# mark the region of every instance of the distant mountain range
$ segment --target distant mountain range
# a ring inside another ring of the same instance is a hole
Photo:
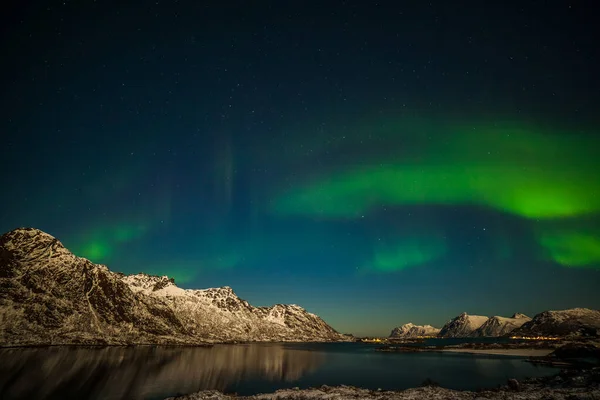
[[[428,325],[418,326],[410,323],[394,329],[389,338],[410,338],[428,336],[434,336],[446,338],[485,337],[513,336],[526,337],[551,336],[600,336],[600,311],[583,308],[576,308],[559,311],[546,311],[536,315],[533,319],[523,314],[517,313],[510,318],[498,316],[488,317],[463,313],[449,321],[439,330]],[[431,335],[437,330],[437,335]]]
[[[600,336],[600,311],[584,308],[576,308],[572,309],[555,311],[546,311],[536,315],[532,320],[511,332],[512,335],[519,336],[566,336],[570,335],[585,336]]]
[[[256,307],[241,299],[228,287],[194,290],[185,290],[176,286],[172,278],[144,274],[126,275],[110,271],[107,267],[73,255],[54,237],[37,229],[20,228],[0,236],[0,346],[75,344],[195,344],[241,341],[350,341],[353,337],[338,333],[319,317],[296,305],[279,304],[269,307]],[[409,323],[394,329],[389,337],[396,338],[409,338],[429,336],[447,337],[528,336],[600,336],[600,311],[581,308],[567,310],[542,312],[532,319],[522,314],[515,314],[509,318],[496,316],[492,317],[462,314],[451,320],[440,329],[428,325],[420,326]]]
[[[436,328],[430,325],[419,326],[409,323],[393,329],[390,335],[390,338],[408,338],[425,337],[436,336],[440,333],[440,328]]]
[[[20,228],[0,236],[0,346],[72,344],[196,344],[235,341],[349,341],[351,337],[338,333],[319,317],[298,306],[277,304],[271,307],[255,307],[240,298],[228,287],[199,290],[185,290],[176,286],[173,279],[143,274],[126,275],[110,271],[107,267],[73,255],[54,237],[37,229]]]

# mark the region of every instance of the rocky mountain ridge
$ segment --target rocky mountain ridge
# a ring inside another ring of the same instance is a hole
[[[591,336],[600,337],[600,311],[586,308],[574,308],[574,309],[551,311],[546,311],[538,314],[532,319],[513,331],[512,334],[519,336]]]
[[[125,276],[120,279],[128,285],[133,292],[154,298],[160,301],[167,302],[176,313],[181,316],[182,323],[191,331],[211,340],[244,340],[249,335],[253,340],[268,341],[283,341],[294,340],[301,341],[346,340],[316,315],[308,312],[298,305],[277,304],[270,307],[256,307],[239,298],[229,286],[195,290],[178,288],[167,276],[160,277],[138,274]]]
[[[475,334],[475,331],[485,324],[490,319],[486,316],[470,315],[465,312],[449,321],[442,327],[439,333],[439,337],[448,338],[471,337]]]
[[[425,325],[421,326],[412,324],[413,323],[408,323],[393,329],[389,337],[392,338],[411,338],[426,337],[437,336],[440,331],[441,330],[430,325]]]
[[[538,314],[531,318],[524,314],[518,313],[513,314],[510,318],[498,316],[487,317],[487,316],[470,315],[465,312],[447,322],[436,335],[431,331],[424,335],[424,328],[434,328],[429,325],[421,327],[410,323],[394,329],[389,338],[433,336],[444,338],[491,337],[507,336],[526,337],[537,337],[541,336],[552,337],[580,336],[600,337],[600,311],[586,308],[575,308],[566,310],[552,311],[546,311]]]
[[[498,316],[490,317],[483,325],[473,332],[473,336],[478,337],[494,337],[503,336],[513,331],[527,322],[532,320],[531,318],[523,314],[517,313],[509,318]]]
[[[53,236],[33,228],[20,228],[0,236],[0,346],[74,344],[195,344],[229,341],[329,341],[348,340],[347,336],[338,333],[320,318],[295,305],[277,305],[270,307],[255,307],[236,296],[230,287],[199,290],[185,290],[177,287],[172,279],[141,274],[128,276],[110,271],[107,267],[73,255]]]

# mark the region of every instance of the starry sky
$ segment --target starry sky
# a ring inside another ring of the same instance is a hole
[[[592,2],[530,2],[364,1],[292,2],[270,1],[13,1],[3,10],[0,40],[2,59],[0,188],[0,231],[31,225],[57,237],[74,253],[124,273],[169,274],[185,289],[231,285],[239,296],[258,306],[294,302],[319,315],[339,331],[361,335],[387,335],[393,327],[409,322],[439,326],[460,313],[507,316],[517,311],[532,315],[547,309],[600,306],[600,116],[599,52],[594,37]]]

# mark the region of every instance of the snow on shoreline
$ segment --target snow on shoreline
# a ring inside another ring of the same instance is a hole
[[[474,400],[482,399],[543,400],[597,399],[600,395],[599,387],[581,388],[551,388],[535,387],[520,389],[503,389],[496,391],[490,390],[474,392],[466,391],[460,391],[431,386],[409,389],[401,391],[388,391],[370,390],[348,386],[329,387],[324,386],[320,388],[301,389],[289,389],[279,390],[273,393],[244,396],[229,395],[216,391],[203,391],[183,396],[171,397],[164,400],[284,400],[288,399],[301,400],[315,399],[340,400],[352,399],[379,400]]]

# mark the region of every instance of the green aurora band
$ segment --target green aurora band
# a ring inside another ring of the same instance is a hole
[[[368,212],[372,208],[384,205],[442,204],[447,205],[468,204],[483,205],[527,218],[551,218],[577,216],[600,211],[600,185],[593,170],[595,163],[591,142],[529,134],[523,131],[509,130],[505,132],[493,131],[476,135],[471,133],[455,138],[452,133],[445,138],[431,139],[435,142],[423,151],[422,156],[407,160],[355,166],[289,192],[276,202],[275,211],[281,214],[320,215],[334,217],[356,217]]]
[[[279,215],[312,216],[349,219],[360,218],[371,211],[390,206],[433,205],[471,205],[487,207],[533,221],[567,221],[571,218],[597,218],[600,208],[600,182],[595,171],[600,144],[592,136],[576,135],[543,134],[534,130],[510,127],[506,128],[459,127],[446,129],[447,134],[432,134],[430,125],[426,127],[427,133],[420,134],[418,128],[413,126],[414,135],[408,139],[396,136],[404,142],[400,145],[388,131],[385,135],[389,146],[397,146],[399,156],[380,162],[357,160],[350,166],[338,168],[285,192],[274,200],[272,211]],[[556,230],[538,233],[537,241],[552,260],[561,265],[574,267],[593,266],[600,262],[600,234]],[[396,249],[376,253],[373,267],[379,270],[400,269],[439,257],[439,246],[433,246],[427,251],[420,251],[412,238],[398,244]],[[401,151],[408,147],[412,149],[408,152]]]
[[[565,267],[597,267],[600,263],[600,232],[594,229],[578,229],[578,224],[569,222],[598,217],[600,210],[600,183],[595,172],[598,143],[589,136],[575,135],[542,134],[534,129],[469,126],[451,127],[412,120],[408,122],[399,120],[379,122],[371,127],[364,123],[344,135],[345,139],[332,140],[329,147],[345,157],[336,165],[328,165],[304,181],[296,182],[292,188],[274,199],[271,211],[280,216],[299,216],[332,219],[358,219],[383,207],[422,205],[468,205],[483,206],[531,221],[532,230],[545,258]],[[148,234],[156,228],[160,221],[169,219],[170,201],[168,197],[140,206],[136,217],[101,223],[74,238],[72,247],[76,254],[97,262],[110,262],[124,246]],[[365,271],[391,272],[434,262],[444,256],[448,250],[444,237],[436,226],[425,228],[405,230],[399,237],[396,232],[373,244],[371,260],[365,263]],[[254,234],[243,250],[223,249],[219,242],[231,242],[225,237],[213,243],[208,238],[198,238],[207,248],[200,252],[193,268],[209,269],[234,267],[259,248],[268,247],[273,243],[261,243]],[[371,149],[361,142],[365,136],[361,131],[379,139]],[[154,273],[173,272],[172,264],[168,268],[158,263],[151,268]],[[193,279],[186,266],[176,277],[181,282]],[[504,242],[501,252],[509,258],[511,251],[510,246]],[[315,143],[321,155],[330,150],[322,143]],[[282,245],[297,247],[297,240]],[[542,228],[533,226],[540,221],[544,222]],[[503,242],[503,237],[497,237],[497,243]]]

